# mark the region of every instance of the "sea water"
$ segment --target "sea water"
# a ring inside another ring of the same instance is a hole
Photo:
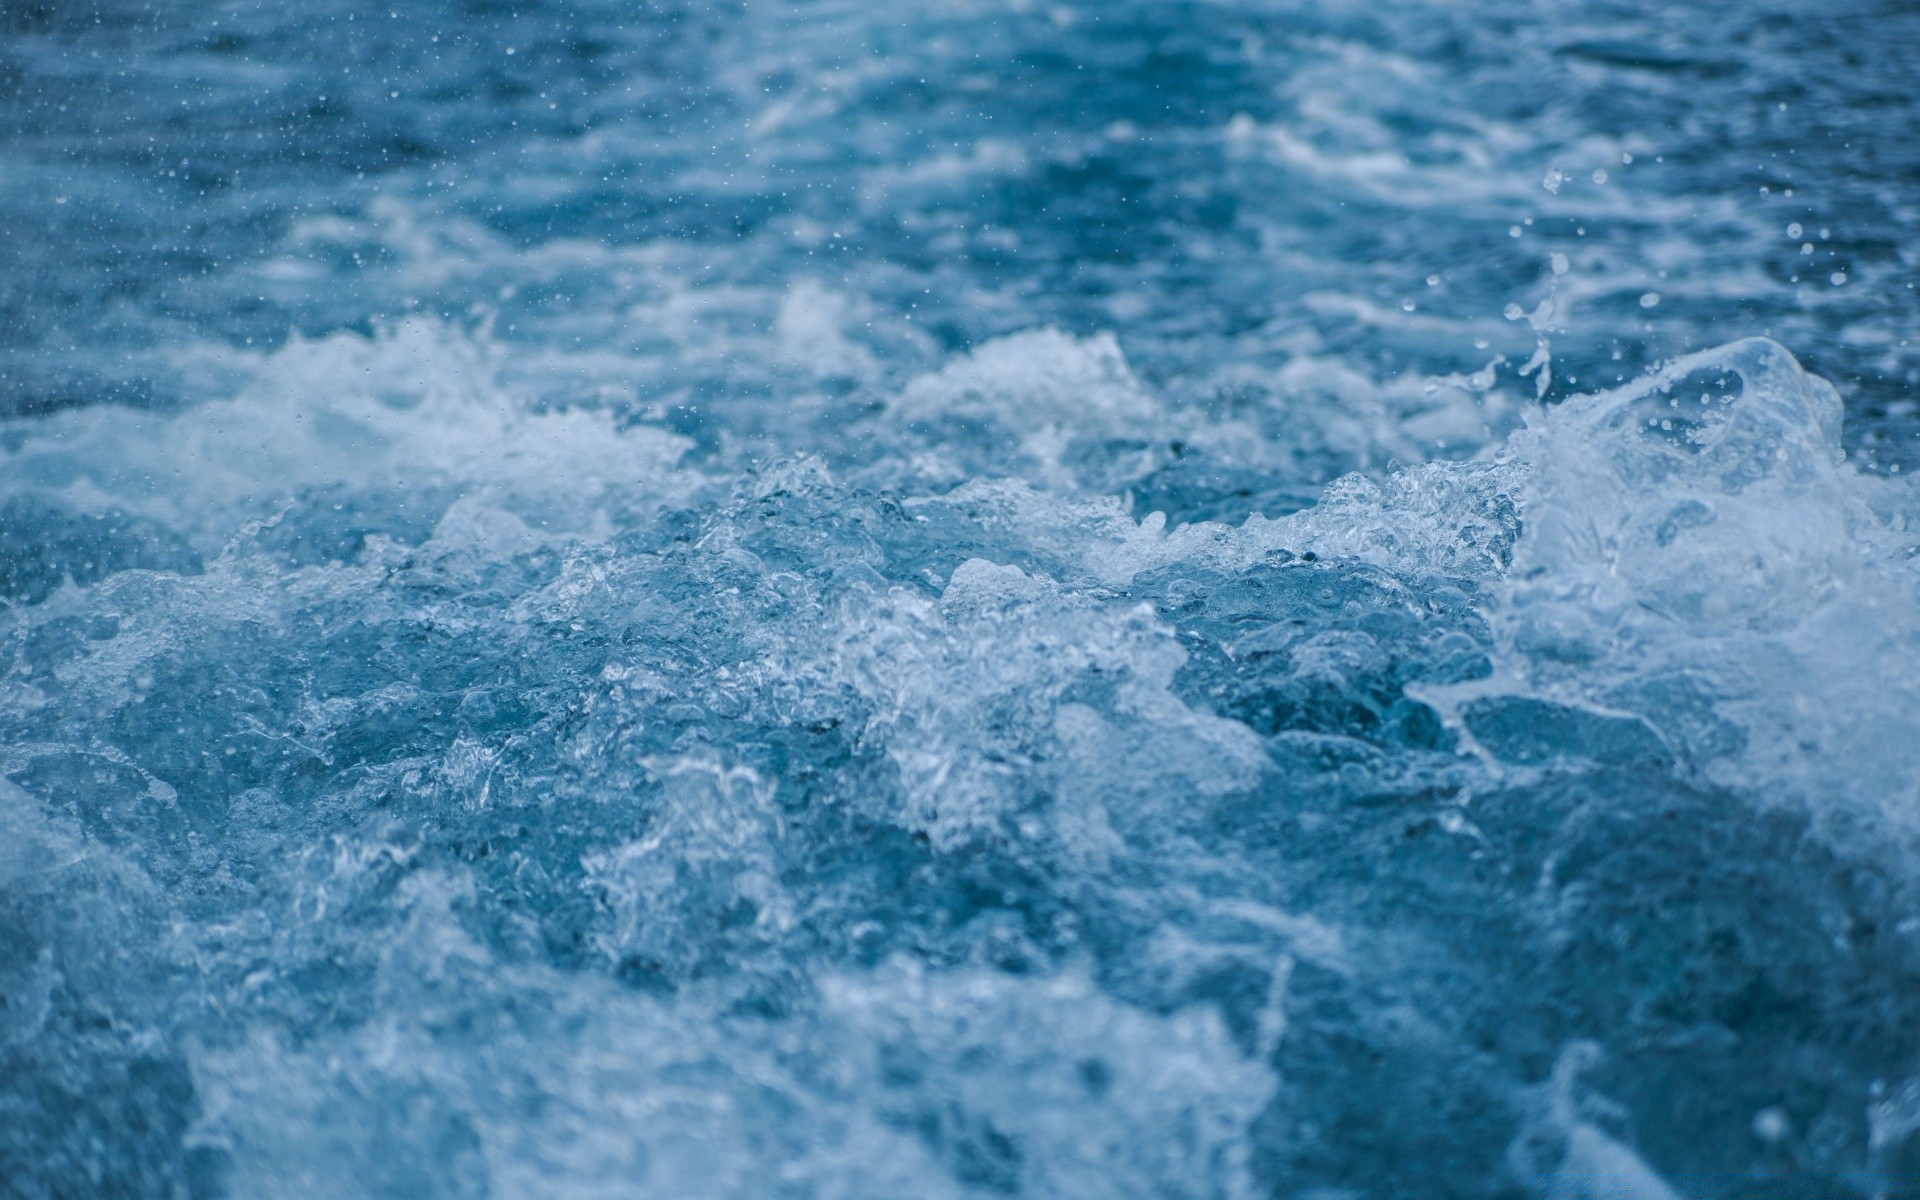
[[[0,27],[0,1192],[10,1197],[980,1198],[1884,1197],[1920,1195],[1920,495],[1910,483],[1920,362],[1920,10],[1899,1],[1435,0],[712,0],[4,0]]]

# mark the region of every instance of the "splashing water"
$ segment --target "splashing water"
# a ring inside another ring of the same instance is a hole
[[[0,16],[0,575],[0,1194],[25,1197],[1920,1197],[1920,495],[1908,481],[1920,316],[1912,286],[1916,14],[1896,5],[1132,3],[328,3],[289,7],[43,0]]]

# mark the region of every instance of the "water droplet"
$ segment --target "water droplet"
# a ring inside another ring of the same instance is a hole
[[[1658,305],[1661,301],[1661,297],[1659,293],[1650,291],[1641,296],[1639,302],[1641,307],[1650,309]]]
[[[1523,308],[1518,303],[1508,303],[1503,310],[1503,315],[1507,320],[1511,321],[1520,319],[1524,314]]]
[[[1609,174],[1604,168],[1593,170],[1591,178],[1594,184],[1599,185],[1604,185],[1608,182]]]
[[[1830,281],[1833,286],[1839,286],[1844,285],[1847,281],[1847,274],[1843,271],[1836,271],[1830,277]]]
[[[1559,276],[1567,274],[1570,269],[1570,261],[1564,253],[1555,252],[1551,256],[1550,263],[1554,275]]]
[[[1788,224],[1786,231],[1787,236],[1791,239],[1797,239],[1801,237],[1803,233],[1803,227],[1797,222]]]

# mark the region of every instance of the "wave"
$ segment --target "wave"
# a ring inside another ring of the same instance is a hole
[[[6,428],[7,537],[49,549],[31,581],[13,570],[4,627],[4,1043],[14,1114],[45,1180],[91,1137],[113,1139],[113,1171],[254,1195],[409,1189],[437,1195],[816,1194],[1250,1195],[1284,1186],[1667,1196],[1730,1173],[1899,1173],[1904,1109],[1882,1079],[1916,1053],[1911,922],[1918,608],[1914,488],[1847,463],[1836,393],[1765,339],[1692,355],[1623,388],[1503,411],[1471,387],[1377,399],[1519,421],[1471,457],[1339,478],[1310,506],[1230,522],[1134,514],[1176,440],[1271,478],[1294,470],[1242,424],[1172,405],[1134,375],[1112,339],[1021,333],[910,382],[858,422],[865,461],[805,456],[732,467],[665,429],[516,398],[484,341],[423,320],[262,354],[235,396],[171,413],[83,408]],[[127,1141],[128,1105],[157,1114],[145,1141]]]

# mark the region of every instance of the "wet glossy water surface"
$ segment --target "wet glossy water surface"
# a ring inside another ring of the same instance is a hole
[[[0,27],[0,1195],[26,1197],[1423,1198],[1920,1197],[1920,318],[1920,9],[1887,0],[1653,4],[1638,0],[710,2],[12,0]]]

